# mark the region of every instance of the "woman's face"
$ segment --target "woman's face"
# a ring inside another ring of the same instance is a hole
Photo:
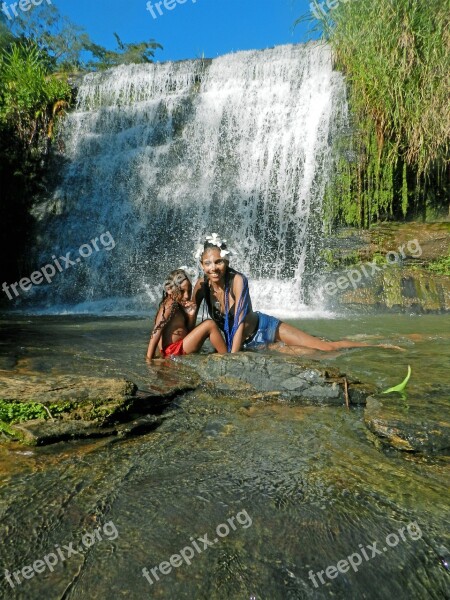
[[[202,256],[201,264],[204,271],[210,281],[218,283],[219,282],[224,281],[226,270],[228,265],[228,261],[220,256],[220,249],[216,247],[214,248],[209,248],[205,250]]]

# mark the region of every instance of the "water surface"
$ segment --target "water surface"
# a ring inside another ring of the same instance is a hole
[[[443,564],[448,546],[448,458],[442,455],[411,455],[384,450],[364,426],[362,407],[346,411],[344,407],[303,407],[282,403],[253,403],[232,398],[216,399],[200,389],[176,401],[158,430],[134,439],[75,442],[30,449],[13,443],[0,449],[0,468],[3,484],[0,495],[2,567],[15,572],[72,542],[80,552],[12,588],[2,577],[0,597],[32,599],[133,598],[195,599],[394,598],[401,599],[446,598],[449,575]],[[3,319],[0,352],[2,369],[9,373],[76,373],[99,376],[125,376],[143,387],[156,375],[144,360],[151,322],[140,319],[69,317],[18,317]],[[401,345],[406,352],[370,348],[329,355],[321,359],[382,388],[401,382],[410,363],[413,374],[408,388],[409,394],[423,394],[424,401],[448,400],[449,316],[374,316],[349,319],[297,321],[309,333],[335,339],[346,336]],[[150,584],[141,574],[144,566],[150,570],[205,535],[218,541],[179,567]],[[326,575],[310,577],[359,552],[363,564],[331,579]],[[87,549],[81,537],[112,521],[118,535],[104,536]],[[402,540],[397,530],[415,521],[421,538]],[[236,528],[220,539],[215,528],[234,516]],[[388,535],[396,534],[399,540],[392,548],[385,542]],[[382,554],[370,557],[374,541]],[[237,514],[246,527],[236,521]]]

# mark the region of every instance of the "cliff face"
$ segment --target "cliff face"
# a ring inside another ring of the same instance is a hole
[[[377,225],[367,231],[348,229],[341,230],[328,242],[328,248],[322,253],[326,264],[322,290],[325,301],[329,306],[336,307],[363,308],[420,312],[440,312],[450,310],[450,278],[449,261],[450,223],[390,223]]]

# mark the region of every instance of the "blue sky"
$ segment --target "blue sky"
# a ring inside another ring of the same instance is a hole
[[[185,0],[185,4],[178,4],[176,0],[166,0],[169,6],[173,4],[174,8],[168,11],[162,3],[160,16],[156,7],[158,0],[152,0],[154,18],[146,6],[148,0],[52,0],[62,13],[78,24],[84,27],[94,41],[109,48],[115,48],[114,31],[126,42],[137,42],[153,38],[164,46],[164,50],[156,52],[155,59],[159,61],[186,59],[204,56],[210,58],[230,52],[241,50],[266,48],[275,45],[305,41],[304,32],[307,27],[299,27],[293,30],[293,24],[296,18],[309,11],[309,0]]]

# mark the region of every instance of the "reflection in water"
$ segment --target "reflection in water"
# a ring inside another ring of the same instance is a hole
[[[444,565],[449,545],[445,535],[448,516],[446,456],[419,456],[382,451],[363,423],[363,408],[303,407],[285,403],[252,403],[232,398],[214,398],[199,389],[178,400],[159,429],[141,437],[125,440],[84,441],[30,449],[16,444],[0,447],[0,468],[4,483],[0,495],[2,568],[15,572],[66,545],[112,521],[119,536],[84,549],[53,568],[17,583],[13,590],[3,577],[0,586],[1,598],[49,599],[114,598],[258,599],[325,598],[444,598],[448,581]],[[123,375],[143,386],[157,377],[144,361],[149,323],[136,320],[65,318],[23,319],[2,323],[1,353],[2,367],[8,371]],[[408,350],[403,353],[375,349],[354,350],[327,357],[328,362],[384,389],[398,382],[411,364],[412,374],[407,393],[420,394],[430,402],[448,400],[448,317],[408,317],[387,317],[300,323],[307,332],[334,338],[365,332],[380,341],[400,344]],[[213,540],[217,526],[244,510],[252,518],[251,528],[240,527],[201,553],[150,584],[141,571],[159,565],[206,533]],[[382,553],[329,579],[326,568],[376,542]],[[406,538],[384,552],[385,539],[415,521],[423,534],[420,539]],[[308,575],[321,572],[325,583],[316,587]]]

